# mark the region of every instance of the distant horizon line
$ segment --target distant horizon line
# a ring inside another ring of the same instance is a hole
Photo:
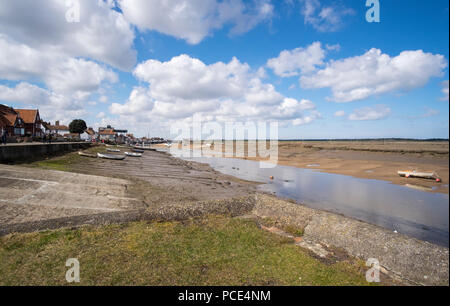
[[[388,140],[403,141],[440,141],[444,142],[445,141],[449,141],[449,138],[402,138],[393,137],[389,138],[334,138],[336,139],[328,138],[316,138],[302,139],[298,138],[286,139],[203,139],[200,141],[265,141],[269,140],[288,141],[384,141]],[[188,139],[191,141],[199,141],[201,140]]]

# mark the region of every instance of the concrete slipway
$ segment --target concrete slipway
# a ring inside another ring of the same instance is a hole
[[[128,163],[92,160],[76,171],[101,174],[105,176],[42,170],[13,166],[0,165],[0,234],[77,226],[87,224],[103,224],[141,220],[179,220],[211,213],[250,217],[256,220],[268,217],[282,224],[292,225],[305,229],[300,245],[314,251],[325,250],[323,254],[329,254],[334,247],[344,250],[350,255],[366,260],[370,258],[378,259],[384,272],[409,284],[438,285],[448,285],[448,269],[449,255],[448,248],[415,239],[372,225],[342,216],[305,207],[256,192],[253,184],[244,182],[221,174],[204,165],[179,160],[161,152],[151,152],[142,160],[130,159]],[[167,169],[170,175],[157,171],[159,177],[152,177],[153,166]],[[112,172],[121,173],[123,178],[108,177]],[[144,182],[149,184],[140,189],[135,187]],[[156,185],[154,189],[147,186]]]

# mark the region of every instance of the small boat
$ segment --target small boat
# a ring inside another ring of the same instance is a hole
[[[132,152],[140,153],[144,153],[145,151],[144,150],[136,149],[132,149]]]
[[[81,152],[78,152],[79,155],[85,157],[93,158],[97,158],[97,155],[85,153],[80,151]]]
[[[433,179],[439,182],[442,180],[433,172],[418,172],[414,170],[413,171],[407,170],[405,171],[398,171],[398,175],[402,177],[407,177],[405,178],[413,177],[418,178]]]
[[[137,153],[125,152],[125,155],[132,157],[142,157],[142,153]]]
[[[100,158],[114,160],[123,160],[127,157],[124,155],[119,155],[109,154],[105,154],[97,153],[97,156]]]
[[[110,152],[120,153],[121,151],[118,149],[109,149],[108,147],[107,151]]]
[[[134,149],[148,151],[156,151],[156,149],[149,147],[140,146],[136,146],[132,148]]]

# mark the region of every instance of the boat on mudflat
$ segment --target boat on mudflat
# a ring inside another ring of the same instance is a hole
[[[132,157],[142,157],[142,153],[126,152],[125,151],[125,155]]]
[[[399,176],[408,178],[411,177],[419,178],[432,179],[436,180],[438,182],[442,181],[441,180],[437,174],[433,172],[418,172],[414,170],[413,171],[407,170],[405,171],[398,171],[398,174]]]
[[[97,158],[97,155],[85,153],[80,151],[81,152],[78,152],[79,155],[85,157],[93,158]]]
[[[133,149],[130,151],[137,153],[143,153],[146,151],[138,149],[137,149]]]
[[[134,146],[133,149],[137,150],[152,151],[156,151],[156,149],[150,147],[140,146]]]
[[[121,151],[118,149],[112,149],[108,148],[107,151],[110,152],[120,153]]]
[[[123,160],[127,157],[124,155],[107,154],[97,153],[97,156],[100,158],[114,160]]]

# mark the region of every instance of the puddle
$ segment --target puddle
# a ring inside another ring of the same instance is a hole
[[[320,167],[320,164],[308,164],[307,167]]]
[[[186,159],[208,164],[217,171],[246,180],[265,183],[259,186],[260,190],[276,194],[281,197],[293,199],[310,207],[341,214],[386,228],[404,234],[448,247],[449,239],[449,194],[431,193],[409,187],[396,185],[384,181],[368,179],[361,179],[348,176],[318,172],[314,170],[279,165],[271,169],[261,169],[259,162],[239,159],[210,157],[185,158]],[[269,178],[273,176],[273,181]]]

